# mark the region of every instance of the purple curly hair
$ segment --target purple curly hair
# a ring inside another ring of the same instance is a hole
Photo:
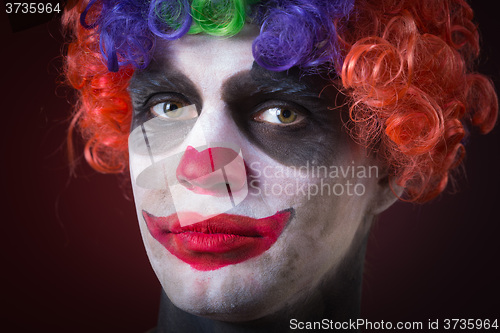
[[[282,71],[297,66],[304,68],[317,67],[326,63],[340,65],[341,57],[336,40],[337,29],[335,22],[348,16],[354,6],[354,0],[335,0],[331,1],[319,0],[300,0],[286,1],[282,0],[258,1],[239,0],[229,1],[192,0],[191,4],[188,0],[154,0],[150,2],[137,0],[90,0],[80,16],[80,24],[87,29],[97,28],[100,50],[110,71],[117,72],[120,66],[132,65],[134,68],[143,69],[149,64],[154,47],[155,36],[169,40],[177,39],[188,33],[204,32],[212,35],[229,36],[237,34],[248,21],[261,27],[260,34],[253,43],[253,52],[256,63],[269,70]]]

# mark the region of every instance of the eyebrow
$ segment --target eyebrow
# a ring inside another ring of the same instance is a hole
[[[167,62],[158,63],[156,62],[150,65],[146,70],[136,71],[131,79],[128,90],[132,98],[134,108],[144,106],[150,96],[156,92],[171,90],[175,92],[181,92],[191,98],[196,104],[201,103],[200,93],[194,83],[183,73]]]
[[[258,95],[275,94],[297,96],[308,98],[320,98],[321,93],[326,81],[321,83],[317,80],[313,82],[302,75],[299,69],[293,68],[287,71],[275,72],[264,69],[254,62],[251,70],[244,71],[237,73],[226,80],[222,85],[222,99],[227,102],[240,98],[243,94],[246,98]]]

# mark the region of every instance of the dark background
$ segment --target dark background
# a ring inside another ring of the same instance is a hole
[[[57,17],[46,23],[29,28],[36,20],[10,25],[3,6],[0,15],[0,42],[2,54],[0,113],[2,118],[0,168],[2,198],[1,223],[1,293],[0,330],[20,332],[142,332],[156,324],[160,287],[150,266],[140,238],[133,202],[125,197],[132,197],[119,177],[97,174],[82,161],[77,169],[78,177],[71,179],[65,152],[66,128],[73,98],[71,92],[60,84],[61,53],[63,42]],[[458,179],[458,191],[449,187],[445,194],[425,206],[398,203],[383,214],[375,225],[369,241],[363,293],[362,317],[374,321],[420,321],[427,323],[428,319],[445,318],[500,319],[500,275],[499,268],[500,240],[499,210],[500,204],[500,131],[498,127],[486,137],[474,132],[469,144],[464,173]],[[500,27],[495,11],[482,2],[473,4],[483,39],[483,54],[479,62],[479,70],[489,74],[500,88],[500,52],[498,34]]]

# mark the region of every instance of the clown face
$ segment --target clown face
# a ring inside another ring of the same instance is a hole
[[[302,75],[297,71],[271,72],[256,65],[252,56],[252,43],[257,31],[246,29],[236,37],[224,38],[196,35],[169,42],[158,40],[154,60],[146,70],[136,71],[129,87],[134,106],[134,120],[129,142],[131,174],[138,217],[144,243],[153,268],[170,300],[178,307],[190,313],[222,320],[235,321],[253,320],[296,308],[322,284],[332,281],[356,264],[352,258],[359,258],[372,217],[386,207],[387,186],[381,184],[378,163],[344,133],[341,119],[342,95],[332,86],[325,86],[327,81],[318,75]]]

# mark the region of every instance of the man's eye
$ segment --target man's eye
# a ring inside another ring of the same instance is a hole
[[[196,106],[194,104],[190,105],[186,105],[183,103],[175,101],[165,101],[154,105],[150,108],[151,112],[157,117],[163,118],[167,120],[178,121],[193,119],[198,117]]]
[[[305,118],[302,115],[290,109],[282,107],[273,107],[257,113],[253,118],[255,121],[281,125],[284,126],[300,122]]]

